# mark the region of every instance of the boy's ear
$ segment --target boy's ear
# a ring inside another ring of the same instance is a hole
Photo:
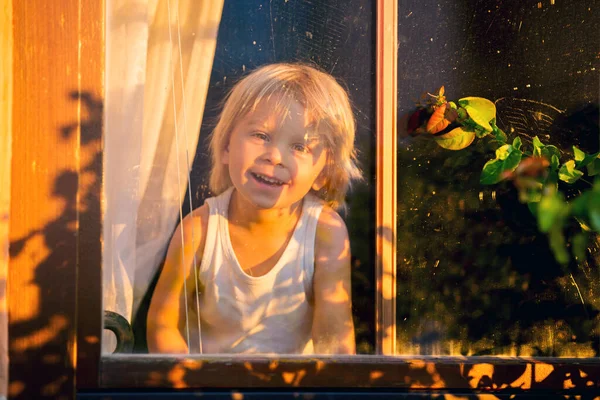
[[[318,191],[324,187],[326,183],[327,179],[325,172],[325,169],[323,169],[315,180],[312,186],[313,191]]]

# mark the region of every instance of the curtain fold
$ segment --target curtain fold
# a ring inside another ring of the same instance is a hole
[[[188,186],[189,171],[196,150],[216,44],[216,39],[224,0],[107,0],[105,133],[105,213],[104,224],[103,275],[104,309],[114,311],[131,320],[159,267],[174,229],[179,221],[179,211]],[[114,345],[108,334],[104,339],[103,350],[110,351]]]

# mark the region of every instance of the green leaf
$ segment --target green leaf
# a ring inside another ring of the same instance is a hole
[[[533,216],[537,217],[538,210],[539,206],[539,201],[535,202],[528,202],[527,205],[529,209]]]
[[[573,148],[575,159],[575,160],[578,164],[579,162],[584,160],[586,155],[586,153],[582,151],[575,146],[573,146]],[[578,165],[577,165],[578,167],[580,166]]]
[[[533,156],[541,157],[542,155],[541,149],[545,146],[541,143],[541,142],[537,136],[536,135],[533,139],[533,148],[534,146],[533,152]]]
[[[486,130],[478,125],[477,125],[474,130],[475,133],[478,138],[482,138],[490,134],[490,132]]]
[[[528,188],[519,190],[519,201],[522,203],[527,203],[528,205],[537,204],[541,200],[542,196],[542,190],[543,186],[542,183],[536,182],[530,184],[533,186]],[[531,211],[531,206],[530,209]]]
[[[504,171],[508,170],[513,171],[518,166],[520,162],[522,157],[522,153],[518,150],[513,149],[504,161]]]
[[[520,138],[521,137],[516,137],[513,141],[512,147],[513,146],[516,150],[520,150],[522,146],[522,142]]]
[[[572,240],[572,251],[575,257],[579,260],[584,260],[586,257],[586,252],[589,236],[586,232],[580,232],[574,236]]]
[[[588,201],[589,214],[588,214],[591,227],[595,232],[600,232],[600,192],[593,190],[590,194]]]
[[[517,167],[521,160],[522,156],[522,152],[514,148],[512,145],[506,144],[496,150],[496,159],[489,161],[484,165],[480,179],[480,183],[485,184],[494,184],[500,182],[503,178],[503,173],[506,171],[512,171]]]
[[[558,225],[562,226],[565,217],[568,212],[568,204],[563,199],[559,192],[555,192],[555,193],[543,196],[539,203],[537,216],[538,218],[538,226],[541,232],[549,232],[553,226]]]
[[[495,138],[498,142],[503,144],[507,142],[508,138],[504,131],[497,127],[495,123],[495,119],[489,122],[492,127]]]
[[[553,156],[560,157],[560,152],[556,146],[550,145],[545,145],[541,142],[537,136],[533,140],[533,156],[538,157],[545,157],[548,161],[552,161]]]
[[[557,156],[555,157],[560,157],[560,152],[556,146],[551,145],[547,145],[542,148],[541,152],[542,156],[546,158],[547,160],[551,161],[552,157]]]
[[[562,230],[562,226],[555,226],[548,232],[549,242],[552,251],[554,255],[556,260],[563,266],[569,264],[569,254],[566,247],[565,238]]]
[[[578,218],[582,218],[587,220],[588,214],[588,205],[591,194],[592,196],[592,191],[586,191],[581,194],[571,201],[571,211],[574,217]],[[586,220],[586,226],[588,223]]]
[[[570,160],[561,166],[559,170],[558,175],[559,179],[567,183],[571,184],[575,182],[583,176],[583,172],[576,169],[575,166],[575,160]]]
[[[576,164],[576,168],[581,169],[591,164],[596,163],[599,158],[600,152],[592,154],[587,154],[575,146],[573,146],[573,150]],[[592,170],[594,167],[592,165]],[[589,173],[589,167],[588,170]]]
[[[553,155],[550,161],[551,161],[550,165],[553,171],[558,169],[560,164],[559,157],[555,155]]]
[[[503,161],[495,159],[496,160],[491,160],[486,163],[483,168],[482,173],[480,177],[480,183],[488,185],[495,184],[502,180],[503,166]]]
[[[587,165],[587,169],[589,177],[590,176],[594,176],[599,174],[600,172],[600,158],[596,158],[594,161]]]
[[[484,131],[492,132],[493,129],[490,124],[490,121],[496,118],[496,108],[493,102],[487,99],[478,97],[468,97],[459,99],[459,105],[463,107],[467,112],[471,119],[480,126],[486,130]]]
[[[451,150],[460,150],[465,148],[469,146],[473,141],[475,137],[475,132],[468,131],[461,127],[458,127],[443,135],[434,137],[436,142],[440,147]]]

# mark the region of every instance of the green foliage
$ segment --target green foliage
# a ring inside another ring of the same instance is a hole
[[[583,172],[576,169],[574,160],[570,160],[563,164],[560,168],[558,173],[559,179],[565,182],[570,184],[574,183],[583,176]]]
[[[462,149],[468,146],[472,143],[475,138],[475,132],[466,130],[462,127],[458,127],[446,134],[435,138],[436,142],[440,147],[451,150],[457,150]]]
[[[491,135],[496,146],[494,159],[487,161],[483,167],[479,181],[482,185],[494,185],[506,180],[512,180],[519,192],[520,201],[527,204],[532,214],[536,216],[539,230],[548,236],[550,246],[557,261],[563,265],[568,265],[572,255],[576,258],[583,258],[591,232],[600,233],[600,178],[596,178],[590,188],[582,190],[576,195],[566,199],[559,181],[571,186],[585,177],[585,168],[589,177],[597,176],[600,171],[600,152],[588,154],[573,145],[573,158],[561,163],[561,153],[556,146],[542,143],[537,136],[532,139],[531,148],[527,149],[518,136],[509,144],[508,136],[496,124],[496,108],[493,102],[485,98],[473,97],[460,98],[457,102],[447,101],[442,86],[437,95],[433,95],[416,113],[426,112],[433,116],[429,124],[446,129],[435,130],[412,127],[411,132],[420,133],[425,132],[431,135],[437,145],[445,149],[457,151],[465,149],[474,143],[476,138],[481,139]],[[565,236],[565,231],[573,222],[577,222],[581,231]]]
[[[504,175],[506,171],[513,171],[520,163],[522,156],[522,152],[513,145],[505,144],[496,150],[496,158],[487,162],[484,166],[481,174],[480,183],[485,184],[494,184],[499,182],[504,179]]]

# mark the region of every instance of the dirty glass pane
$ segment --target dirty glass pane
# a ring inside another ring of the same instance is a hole
[[[375,67],[374,60],[375,40],[375,3],[367,0],[338,1],[278,0],[225,0],[219,27],[215,54],[197,151],[190,174],[192,207],[199,207],[212,195],[208,188],[208,174],[210,165],[208,136],[215,126],[225,95],[240,78],[261,65],[277,62],[302,62],[314,65],[334,76],[348,91],[355,113],[360,166],[364,173],[365,181],[355,185],[347,197],[348,209],[343,215],[349,231],[353,257],[352,291],[353,310],[358,352],[369,353],[374,349],[374,229],[374,120]],[[144,326],[149,299],[148,295],[134,322],[134,329],[140,351],[144,351]],[[186,215],[190,209],[187,193],[182,213]]]
[[[600,283],[598,235],[591,234],[578,260],[574,261],[573,235],[582,230],[574,219],[561,230],[567,238],[568,264],[557,263],[546,234],[541,233],[527,204],[521,203],[513,180],[491,185],[480,184],[480,177],[485,163],[495,157],[494,135],[476,139],[464,150],[449,150],[439,147],[430,132],[407,134],[407,123],[422,93],[436,94],[443,84],[448,101],[471,96],[483,97],[495,102],[498,126],[507,134],[510,144],[518,136],[524,149],[531,151],[535,136],[544,144],[557,146],[561,163],[574,158],[572,145],[591,155],[599,150],[598,108],[599,82],[600,16],[594,1],[456,1],[424,2],[412,0],[399,0],[398,100],[399,104],[397,267],[397,350],[398,354],[549,356],[597,357],[599,352]],[[585,176],[565,191],[567,199],[572,199],[582,191],[589,190],[594,178]],[[560,181],[561,190],[569,186]]]

